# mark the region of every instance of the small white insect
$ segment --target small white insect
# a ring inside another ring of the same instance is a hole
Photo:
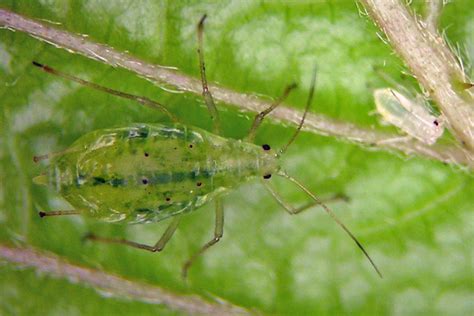
[[[382,89],[376,89],[373,94],[377,110],[384,120],[391,124],[396,126],[409,135],[429,145],[434,144],[444,131],[444,123],[441,117],[434,116],[426,105],[418,100],[411,99],[391,88],[386,88]]]

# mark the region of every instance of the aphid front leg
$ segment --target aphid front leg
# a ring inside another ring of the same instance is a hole
[[[99,91],[105,92],[115,96],[135,101],[145,106],[162,111],[165,114],[174,122],[178,122],[178,119],[161,104],[148,98],[141,96],[130,94],[116,90],[93,83],[65,73],[59,71],[49,66],[41,64],[33,60],[33,65],[48,73],[61,77],[65,79],[73,81],[87,87],[89,87]]]
[[[206,71],[204,59],[203,46],[203,40],[204,22],[207,16],[208,15],[203,15],[198,24],[197,28],[198,44],[198,48],[199,64],[202,84],[203,92],[203,97],[206,104],[210,113],[211,118],[213,122],[213,129],[216,134],[220,134],[220,120],[218,111],[213,99],[211,92],[209,90],[206,75]]]
[[[224,211],[221,198],[217,198],[215,205],[215,226],[214,237],[208,242],[198,251],[191,256],[184,264],[182,270],[182,275],[183,279],[186,279],[188,270],[197,258],[205,252],[209,248],[215,244],[221,239],[223,235],[224,217]]]
[[[291,91],[292,90],[298,86],[294,83],[289,85],[288,85],[285,89],[281,97],[279,98],[269,107],[255,116],[253,123],[245,140],[249,142],[253,142],[255,137],[256,132],[258,128],[261,124],[265,116],[266,116],[284,101],[288,96]]]
[[[176,230],[179,224],[182,215],[177,215],[170,224],[157,243],[153,246],[151,246],[131,241],[124,239],[108,238],[96,236],[92,234],[85,235],[85,239],[102,242],[109,243],[123,244],[128,246],[153,252],[159,252],[163,250],[167,243],[171,238]]]

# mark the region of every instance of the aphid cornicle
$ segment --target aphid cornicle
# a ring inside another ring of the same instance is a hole
[[[202,44],[205,14],[197,26],[199,61],[204,99],[213,121],[214,133],[178,123],[176,118],[161,105],[149,99],[106,88],[61,72],[36,62],[32,63],[44,71],[114,95],[136,101],[144,105],[156,108],[168,114],[175,123],[167,124],[141,124],[93,131],[83,136],[62,152],[35,157],[35,161],[48,158],[52,159],[47,171],[34,179],[36,183],[49,185],[64,197],[76,210],[40,212],[40,216],[80,214],[111,222],[143,223],[156,222],[172,217],[171,222],[157,243],[151,246],[127,240],[101,237],[89,234],[88,239],[111,243],[117,243],[154,252],[162,250],[178,226],[181,216],[211,201],[215,202],[215,226],[214,237],[192,256],[183,266],[183,277],[198,256],[211,246],[219,241],[223,234],[224,213],[221,199],[224,193],[251,179],[259,178],[279,204],[292,214],[296,214],[316,204],[320,205],[354,240],[380,276],[379,271],[361,244],[331,210],[303,185],[284,171],[279,164],[279,159],[299,133],[312,100],[315,84],[316,72],[314,71],[311,87],[304,114],[297,129],[286,145],[277,152],[267,144],[260,146],[252,143],[256,132],[263,119],[286,98],[295,85],[289,85],[281,97],[268,108],[257,115],[245,140],[228,139],[217,135],[221,130],[218,112],[207,84]],[[272,174],[286,178],[306,193],[314,201],[303,208],[294,208],[288,205],[269,183]]]

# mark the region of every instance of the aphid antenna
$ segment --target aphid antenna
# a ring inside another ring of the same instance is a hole
[[[368,253],[359,241],[354,235],[346,226],[335,214],[330,208],[323,203],[320,199],[301,183],[293,177],[289,175],[284,171],[280,170],[277,175],[287,179],[296,185],[309,196],[326,211],[327,214],[343,229],[355,243],[369,261],[372,266],[381,279],[384,277]]]
[[[304,112],[300,122],[295,132],[290,139],[286,145],[284,146],[277,152],[276,157],[278,158],[286,152],[288,148],[294,141],[300,132],[304,123],[311,104],[313,99],[316,82],[316,78],[317,68],[318,67],[314,66],[311,83],[310,89]]]
[[[143,105],[153,109],[157,109],[161,111],[169,117],[174,123],[178,123],[179,121],[175,115],[170,112],[161,104],[148,98],[123,92],[99,85],[60,71],[48,66],[35,61],[31,61],[33,65],[39,68],[43,71],[56,76],[75,82],[87,87],[116,96],[126,99],[130,100],[135,101]]]

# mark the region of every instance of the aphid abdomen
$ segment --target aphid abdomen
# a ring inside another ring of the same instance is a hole
[[[110,221],[147,222],[158,221],[183,212],[190,211],[248,179],[262,173],[262,167],[273,168],[273,156],[265,154],[260,147],[248,143],[225,139],[202,130],[179,125],[155,125],[141,124],[128,127],[94,131],[80,138],[61,156],[52,162],[49,173],[49,181],[75,208],[83,210],[91,216]]]

